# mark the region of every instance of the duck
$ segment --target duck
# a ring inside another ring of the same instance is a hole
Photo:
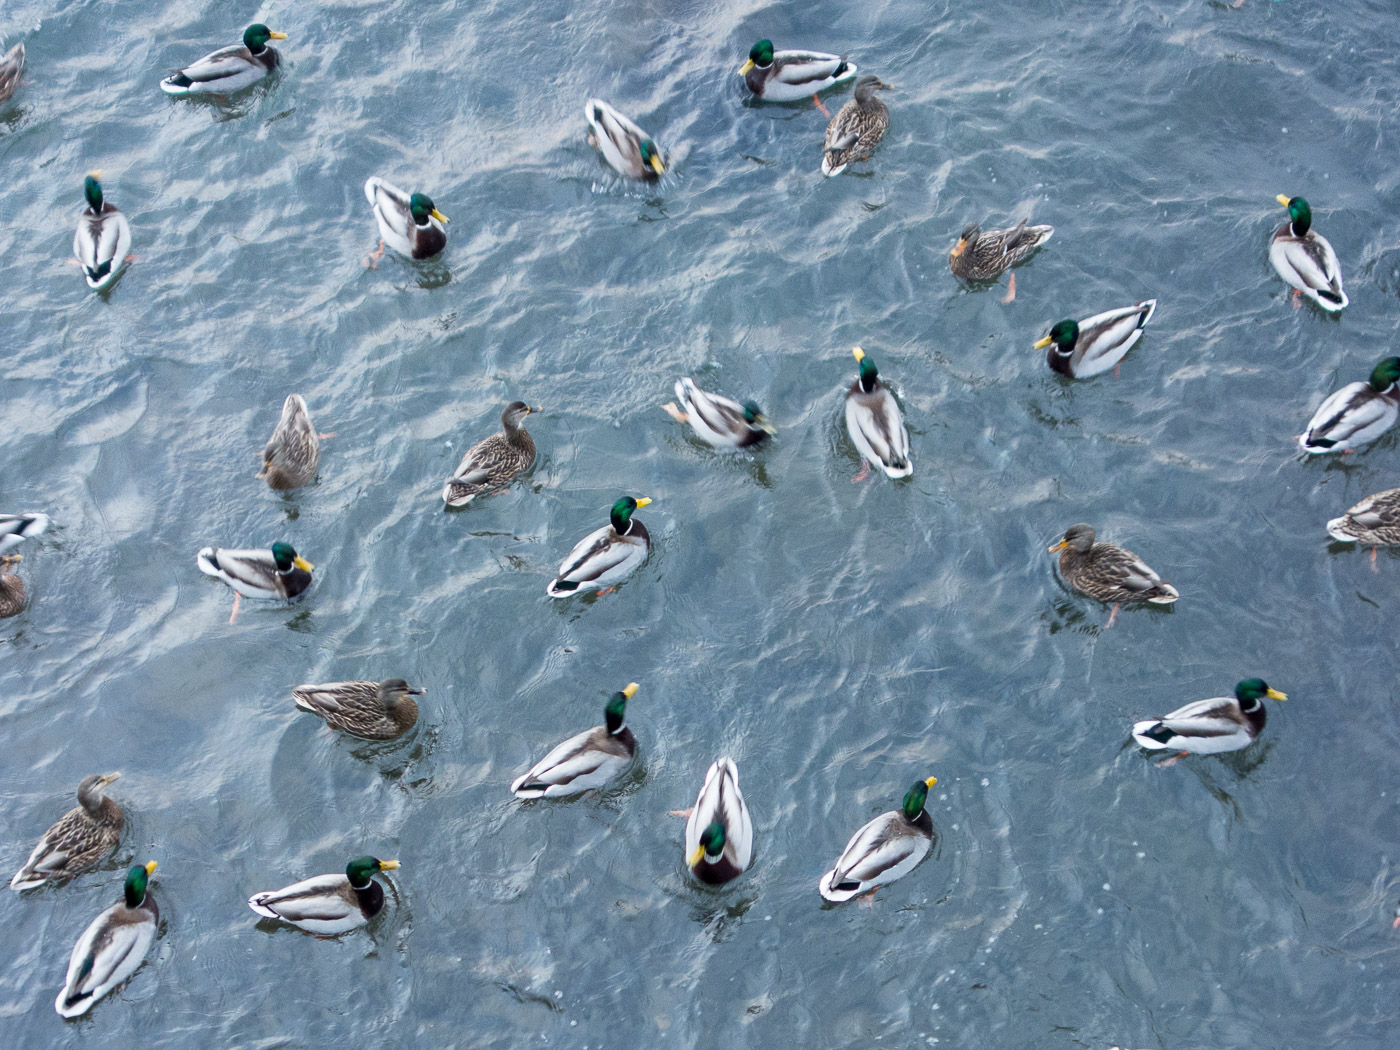
[[[244,32],[241,45],[230,45],[211,52],[193,64],[175,72],[160,82],[161,89],[170,95],[183,96],[199,94],[226,95],[250,86],[265,78],[280,62],[279,52],[268,44],[270,40],[287,40],[287,34],[273,31],[263,24],[257,23],[249,26]]]
[[[270,489],[281,491],[291,490],[310,484],[315,478],[319,462],[319,448],[320,436],[312,423],[306,403],[301,395],[294,393],[286,397],[278,424],[263,451],[263,471],[257,476],[265,478]]]
[[[1350,451],[1375,439],[1390,428],[1400,416],[1400,391],[1396,385],[1400,378],[1400,357],[1388,357],[1377,363],[1367,382],[1352,382],[1328,396],[1314,414],[1305,431],[1298,439],[1303,451],[1314,455]]]
[[[792,50],[775,51],[773,43],[765,38],[756,42],[749,52],[748,59],[738,71],[750,92],[764,101],[786,102],[802,100],[854,77],[858,67],[842,56],[819,52]]]
[[[890,88],[876,76],[868,74],[861,77],[855,84],[854,98],[846,102],[831,120],[826,130],[821,171],[826,177],[833,177],[843,172],[849,164],[868,158],[888,130],[890,119],[888,108],[873,93]]]
[[[25,48],[23,43],[17,43],[0,60],[0,106],[11,99],[18,89],[25,62]]]
[[[378,250],[369,257],[374,261],[382,256],[386,244],[399,254],[417,260],[427,259],[442,252],[448,240],[444,224],[450,221],[436,206],[428,195],[420,192],[410,194],[376,176],[368,179],[364,187],[366,196],[372,207],[381,236]]]
[[[1025,219],[1013,227],[982,232],[979,223],[968,223],[962,230],[957,241],[949,253],[949,267],[957,277],[969,281],[985,281],[994,280],[1007,270],[1023,261],[1037,248],[1049,240],[1055,231],[1051,225],[1029,225]]]
[[[119,779],[122,774],[115,772],[88,775],[80,781],[77,791],[78,806],[69,811],[43,833],[23,866],[11,879],[10,888],[21,891],[38,887],[47,882],[62,883],[90,869],[117,846],[124,826],[124,814],[119,804],[104,795],[104,790]]]
[[[277,542],[269,549],[230,550],[207,546],[198,552],[197,565],[202,572],[220,579],[236,592],[230,623],[236,618],[240,597],[244,595],[255,598],[290,600],[302,594],[311,584],[314,566],[299,555],[289,543]]]
[[[51,523],[47,515],[40,513],[10,514],[0,513],[0,554],[6,553],[19,545],[26,539],[42,534]]]
[[[13,573],[13,568],[22,561],[22,556],[17,554],[0,555],[0,619],[13,617],[23,611],[26,603],[26,589],[23,579]]]
[[[880,382],[875,362],[858,346],[852,351],[859,366],[859,376],[849,389],[845,402],[845,416],[848,431],[864,462],[858,480],[865,476],[870,465],[878,466],[891,478],[908,477],[913,471],[909,450],[909,438],[898,403],[885,385]]]
[[[1311,226],[1312,220],[1310,205],[1304,198],[1280,194],[1275,199],[1288,210],[1289,220],[1275,231],[1270,241],[1269,258],[1276,272],[1292,287],[1328,312],[1340,312],[1349,302],[1344,290],[1339,263],[1335,252],[1329,242]]]
[[[613,169],[624,176],[643,181],[655,181],[667,170],[663,155],[654,140],[635,123],[606,102],[592,98],[586,101],[586,118],[592,130],[589,140]]]
[[[1100,601],[1114,604],[1114,617],[1120,604],[1149,603],[1168,606],[1179,599],[1179,592],[1133,552],[1113,544],[1096,542],[1096,530],[1086,523],[1078,523],[1067,529],[1060,541],[1049,548],[1050,553],[1060,553],[1060,572],[1066,583],[1082,594]]]
[[[123,268],[131,246],[131,233],[128,221],[122,212],[105,201],[100,183],[101,171],[93,171],[84,180],[84,194],[87,205],[80,218],[73,242],[73,251],[90,288],[101,291],[111,286]]]
[[[468,449],[453,475],[447,479],[442,492],[442,499],[449,508],[465,507],[477,496],[501,491],[533,465],[536,457],[536,447],[531,436],[522,424],[525,418],[536,410],[519,400],[507,404],[501,415],[502,432],[489,436]]]
[[[332,726],[359,738],[375,740],[389,740],[399,737],[415,725],[419,716],[418,704],[410,697],[424,694],[424,688],[410,688],[404,679],[394,678],[380,682],[356,681],[301,685],[292,690],[296,706],[319,716]]]
[[[1189,703],[1160,718],[1140,721],[1132,725],[1132,737],[1142,747],[1149,750],[1176,750],[1183,755],[1224,753],[1241,749],[1249,745],[1264,727],[1267,718],[1262,699],[1287,700],[1287,695],[1271,687],[1260,678],[1250,678],[1237,683],[1234,697],[1217,697]]]
[[[562,742],[512,783],[510,791],[519,799],[563,798],[604,786],[618,776],[632,761],[636,752],[636,740],[625,722],[626,704],[638,692],[639,684],[632,682],[611,697],[605,708],[605,724],[580,733]]]
[[[663,404],[662,408],[678,422],[689,425],[696,435],[715,449],[746,448],[759,444],[777,432],[753,400],[741,404],[729,398],[702,390],[687,376],[676,382],[674,389],[680,408],[674,403]]]
[[[1371,559],[1374,566],[1379,546],[1400,545],[1400,488],[1383,491],[1367,496],[1349,509],[1344,515],[1330,520],[1327,524],[1327,531],[1335,539],[1342,542],[1352,542],[1372,546]]]
[[[645,525],[632,517],[635,510],[650,505],[651,497],[621,497],[611,507],[609,524],[589,534],[574,547],[560,566],[557,576],[547,584],[546,593],[553,598],[562,598],[590,590],[605,593],[634,572],[645,560],[649,552],[650,537]]]
[[[912,871],[930,852],[934,835],[932,820],[924,808],[928,790],[938,782],[936,776],[915,782],[905,795],[900,809],[883,813],[860,828],[852,837],[833,869],[820,877],[819,890],[823,898],[832,902],[842,902],[897,880]]]
[[[385,899],[383,888],[373,877],[376,873],[399,869],[398,860],[380,860],[372,856],[362,856],[349,861],[343,874],[328,874],[312,877],[277,890],[258,892],[248,899],[248,905],[256,914],[288,923],[305,931],[322,936],[335,936],[363,926],[383,910]]]
[[[685,836],[686,863],[692,875],[702,883],[717,885],[731,881],[745,872],[752,859],[753,827],[747,806],[739,788],[737,768],[731,758],[721,757],[709,767],[698,797],[688,819]]]
[[[144,961],[158,933],[159,908],[148,892],[149,878],[157,868],[156,861],[130,867],[124,881],[124,900],[101,912],[80,936],[71,953],[64,986],[55,1000],[55,1009],[60,1016],[69,1019],[84,1015],[99,1000],[134,974]]]
[[[1069,378],[1088,378],[1110,370],[1116,366],[1141,337],[1143,329],[1155,312],[1157,300],[1148,299],[1131,306],[1107,311],[1079,321],[1067,320],[1058,322],[1033,346],[1037,350],[1049,348],[1046,357],[1047,363],[1052,370]]]

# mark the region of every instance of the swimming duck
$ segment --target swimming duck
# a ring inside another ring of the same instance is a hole
[[[289,543],[277,542],[268,550],[231,550],[205,546],[197,555],[197,565],[202,572],[220,579],[235,591],[235,601],[230,623],[236,618],[240,596],[245,595],[255,598],[290,600],[305,591],[312,581],[313,565],[298,555]]]
[[[161,89],[171,95],[217,94],[225,95],[252,85],[267,76],[279,64],[280,56],[276,49],[269,46],[269,40],[287,40],[287,34],[270,30],[265,24],[252,24],[244,31],[242,44],[223,47],[203,57],[193,64],[170,75],[160,82]]]
[[[129,869],[124,882],[124,900],[110,907],[97,916],[77,941],[70,956],[64,987],[55,999],[55,1010],[63,1018],[74,1018],[86,1013],[100,999],[131,976],[142,964],[158,932],[159,908],[148,892],[148,878],[158,868],[155,860]]]
[[[495,493],[502,490],[532,466],[536,457],[536,448],[532,438],[522,425],[524,418],[535,410],[522,401],[513,401],[505,407],[501,415],[502,431],[475,444],[466,452],[453,475],[445,482],[442,497],[448,507],[464,507],[478,495]]]
[[[22,561],[22,555],[0,555],[0,619],[12,617],[23,611],[26,603],[26,591],[23,579],[13,573],[13,568]]]
[[[1330,520],[1326,529],[1335,540],[1371,545],[1371,561],[1375,564],[1378,547],[1400,544],[1400,489],[1392,489],[1369,495],[1350,508],[1343,516]]]
[[[381,237],[378,250],[369,257],[374,261],[382,256],[386,244],[400,254],[416,260],[426,259],[441,252],[446,247],[447,237],[443,224],[449,221],[426,194],[419,192],[409,194],[379,177],[370,177],[365,184],[365,194],[373,209]]]
[[[583,591],[609,589],[635,571],[645,560],[649,551],[650,537],[645,525],[631,516],[635,510],[649,505],[652,501],[648,496],[638,499],[624,496],[614,503],[610,513],[610,524],[592,532],[574,547],[559,568],[557,577],[548,583],[546,590],[549,597],[562,598]]]
[[[739,788],[737,768],[731,759],[724,757],[715,761],[708,770],[695,805],[689,816],[685,837],[686,863],[691,872],[699,881],[709,884],[722,884],[738,877],[748,868],[752,857],[753,829],[748,809]]]
[[[938,782],[934,776],[914,783],[907,793],[899,810],[885,812],[860,828],[851,839],[833,869],[819,879],[819,893],[828,901],[841,902],[899,879],[914,869],[930,851],[934,832],[931,818],[924,808],[928,790]]]
[[[850,164],[868,158],[888,130],[890,119],[887,107],[874,93],[890,87],[875,76],[866,74],[856,82],[854,98],[846,102],[829,123],[825,134],[824,151],[821,169],[826,177],[838,176]]]
[[[1180,593],[1133,552],[1110,543],[1096,543],[1096,532],[1089,524],[1080,523],[1071,526],[1060,541],[1048,549],[1052,553],[1060,553],[1060,572],[1066,583],[1081,593],[1100,601],[1114,603],[1114,616],[1120,603],[1148,603],[1166,605],[1178,600]]]
[[[1190,703],[1160,718],[1137,722],[1132,728],[1133,739],[1147,750],[1175,750],[1185,754],[1214,754],[1242,749],[1252,742],[1265,725],[1266,715],[1262,698],[1286,701],[1287,695],[1272,688],[1260,679],[1252,678],[1237,683],[1234,697],[1217,697]]]
[[[654,181],[667,170],[664,160],[656,143],[634,122],[607,103],[597,99],[589,99],[585,106],[586,118],[593,132],[589,137],[589,143],[599,151],[610,166],[622,175],[645,181]]]
[[[363,856],[349,861],[343,874],[326,874],[306,879],[278,890],[260,892],[249,898],[248,905],[258,915],[283,921],[319,936],[334,936],[363,926],[382,911],[385,900],[383,888],[372,876],[378,872],[396,870],[401,866],[397,860],[383,861],[371,856]]]
[[[0,60],[0,104],[4,104],[14,95],[18,88],[25,61],[25,49],[23,43],[19,43],[9,50]]]
[[[761,39],[754,44],[744,65],[738,70],[752,94],[766,101],[785,102],[803,99],[852,78],[858,67],[841,56],[824,53],[793,50],[775,51],[771,40]]]
[[[1337,312],[1346,307],[1349,301],[1344,291],[1338,259],[1330,243],[1311,227],[1312,218],[1309,203],[1301,197],[1290,198],[1281,194],[1275,199],[1289,211],[1289,220],[1277,229],[1271,239],[1269,253],[1270,260],[1277,273],[1290,285],[1328,312]]]
[[[868,472],[867,464],[879,466],[891,479],[912,475],[912,464],[909,453],[909,438],[898,403],[888,389],[880,382],[875,362],[859,347],[854,347],[853,353],[859,365],[859,377],[851,386],[846,396],[845,409],[847,429],[864,462],[858,480]]]
[[[290,490],[309,484],[314,480],[319,462],[319,436],[310,418],[306,403],[301,395],[293,393],[286,397],[279,422],[263,451],[263,471],[257,476],[265,478],[269,487],[275,490]]]
[[[1100,374],[1114,368],[1141,337],[1142,330],[1155,312],[1156,300],[1150,299],[1130,306],[1104,312],[1079,321],[1067,320],[1056,323],[1045,336],[1034,344],[1035,350],[1049,348],[1046,358],[1051,369],[1070,378],[1086,378]]]
[[[1400,391],[1396,385],[1400,378],[1400,357],[1389,357],[1380,361],[1373,370],[1368,382],[1353,382],[1328,396],[1312,417],[1304,434],[1299,437],[1300,447],[1311,455],[1350,451],[1377,438],[1394,424],[1400,413]]]
[[[104,796],[104,789],[121,777],[119,772],[89,775],[81,781],[77,790],[79,805],[69,811],[43,833],[23,867],[12,878],[10,888],[20,891],[37,887],[47,882],[64,882],[91,868],[118,844],[124,823],[123,811],[115,801]]]
[[[25,514],[0,514],[0,554],[4,554],[20,544],[26,539],[43,533],[51,523],[49,517],[41,513],[29,513]]]
[[[410,688],[403,679],[394,678],[382,682],[356,681],[301,685],[292,690],[296,706],[317,715],[336,728],[363,739],[388,740],[400,736],[415,725],[419,715],[418,705],[411,697],[426,692],[420,688]]]
[[[681,408],[672,402],[662,406],[677,422],[688,424],[699,437],[714,448],[742,448],[758,444],[776,432],[755,402],[747,401],[743,405],[724,396],[708,393],[698,388],[691,378],[682,378],[673,387]]]
[[[626,704],[639,689],[638,683],[629,683],[624,689],[611,697],[605,709],[605,724],[578,734],[562,742],[511,784],[511,792],[520,799],[553,798],[565,797],[603,786],[620,774],[631,763],[636,751],[636,740],[625,722]]]
[[[91,289],[104,290],[113,283],[123,267],[131,246],[131,233],[127,219],[119,210],[105,201],[99,179],[102,173],[95,170],[84,179],[84,194],[87,205],[82,214],[74,237],[73,250]]]

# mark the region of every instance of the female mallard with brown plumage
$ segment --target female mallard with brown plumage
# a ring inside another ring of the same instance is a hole
[[[13,573],[13,568],[23,560],[21,555],[14,554],[0,556],[0,618],[8,618],[19,614],[24,609],[26,602],[26,588],[23,580]]]
[[[301,395],[292,393],[285,400],[279,422],[263,451],[263,471],[257,476],[265,478],[270,488],[277,490],[290,490],[309,484],[314,480],[319,462],[319,436],[311,420],[306,403]]]
[[[120,772],[86,776],[80,783],[77,792],[79,805],[69,811],[42,835],[25,864],[13,877],[10,884],[12,889],[23,890],[39,886],[46,882],[62,882],[86,871],[117,846],[124,823],[122,808],[113,800],[104,796],[104,788],[119,779]]]
[[[949,265],[955,276],[968,281],[992,281],[1009,268],[1018,264],[1053,235],[1054,229],[1048,225],[1030,226],[1023,220],[1014,227],[983,232],[977,223],[967,223],[949,254]],[[1015,275],[1012,273],[1004,302],[1011,302],[1015,296]]]
[[[483,440],[470,448],[444,486],[442,497],[448,507],[463,507],[479,495],[495,493],[502,490],[534,464],[536,449],[533,440],[522,424],[525,417],[535,410],[522,401],[512,401],[503,411],[501,417],[502,431]]]
[[[890,87],[874,75],[864,75],[857,81],[853,99],[844,104],[830,122],[826,130],[821,171],[828,177],[839,175],[849,164],[868,158],[885,134],[890,124],[889,111],[883,102],[875,96],[875,92]]]
[[[1353,542],[1371,546],[1371,563],[1375,566],[1379,546],[1400,545],[1400,487],[1369,495],[1350,508],[1345,514],[1328,522],[1327,530],[1332,537],[1341,542]]]
[[[386,740],[397,738],[415,725],[419,715],[418,705],[411,697],[426,692],[420,688],[410,688],[404,679],[394,678],[382,682],[356,681],[301,685],[292,690],[296,706],[316,714],[332,726],[363,739]]]
[[[1133,552],[1110,543],[1096,543],[1096,531],[1086,523],[1071,525],[1060,542],[1048,548],[1051,553],[1060,553],[1060,572],[1066,583],[1082,594],[1114,605],[1108,625],[1114,623],[1120,604],[1148,603],[1166,605],[1177,601],[1180,593]]]

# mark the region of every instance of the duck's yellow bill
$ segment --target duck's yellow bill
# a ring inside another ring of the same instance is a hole
[[[293,560],[293,566],[307,572],[312,572],[314,569],[314,565],[310,563],[300,556],[296,556]]]
[[[400,865],[399,860],[380,861],[380,870],[386,871],[399,869]]]
[[[450,221],[447,216],[446,216],[437,209],[433,208],[430,213],[431,216],[441,222],[445,223]]]
[[[654,501],[649,497],[637,498],[636,503],[638,508],[644,507],[649,505]]]
[[[22,555],[16,554],[11,554],[0,557],[0,564],[9,565],[19,564],[22,560]]]
[[[1291,198],[1283,194],[1279,194],[1275,197],[1278,203],[1285,207],[1289,206]]]
[[[659,156],[652,154],[649,161],[650,165],[658,175],[664,174],[665,170],[664,165]]]
[[[145,864],[144,867],[148,875],[154,872],[158,866],[156,861],[150,861]]]
[[[88,176],[100,180],[103,176],[103,171],[99,169],[88,172]]]
[[[705,851],[703,845],[697,845],[688,858],[688,867],[693,869],[700,863],[704,856]]]
[[[853,355],[856,361],[859,362],[863,360],[866,355],[861,347],[858,346],[853,348]]]
[[[745,75],[756,66],[753,60],[749,58],[738,71],[738,75]]]
[[[1280,701],[1286,701],[1288,698],[1286,694],[1277,690],[1269,687],[1266,692],[1266,696],[1272,699]]]
[[[961,255],[961,253],[967,248],[967,242],[965,238],[959,238],[955,246],[950,252],[950,256],[955,258]]]
[[[287,34],[280,32],[270,31],[269,35],[271,39],[278,40],[283,40],[288,39]]]
[[[1048,334],[1033,344],[1033,349],[1043,349],[1049,346],[1053,341],[1050,335]]]
[[[1069,545],[1067,540],[1062,539],[1058,542],[1047,549],[1051,553],[1057,553]]]
[[[937,781],[937,778],[931,776],[924,781],[926,787],[930,788],[936,785]]]
[[[755,419],[760,428],[769,435],[776,435],[777,431],[775,427],[765,418],[760,416]]]
[[[120,779],[121,773],[117,771],[113,771],[105,774],[101,777],[104,784],[110,784]]]
[[[631,700],[639,688],[639,684],[631,681],[622,691],[622,693],[626,699]]]

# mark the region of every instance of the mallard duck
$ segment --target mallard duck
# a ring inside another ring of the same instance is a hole
[[[875,75],[864,75],[856,82],[854,98],[846,102],[832,119],[826,129],[821,170],[826,177],[838,176],[849,164],[867,159],[888,130],[890,119],[887,106],[873,93],[890,88]]]
[[[597,99],[589,99],[586,104],[586,118],[593,132],[589,137],[589,143],[597,149],[612,168],[624,176],[645,181],[654,181],[667,170],[664,159],[656,143],[640,127],[609,104]]]
[[[25,61],[25,49],[23,43],[19,43],[9,50],[0,60],[0,104],[4,104],[14,95],[18,88]]]
[[[953,273],[960,278],[971,281],[994,280],[1009,268],[1018,264],[1053,235],[1054,229],[1048,225],[1030,226],[1023,220],[1014,227],[982,232],[978,223],[967,223],[949,254],[949,264]]]
[[[1262,698],[1284,701],[1287,695],[1272,688],[1257,677],[1238,682],[1234,697],[1217,697],[1190,703],[1160,718],[1137,722],[1132,729],[1132,736],[1139,745],[1149,750],[1175,750],[1185,754],[1212,754],[1239,750],[1249,745],[1263,728],[1267,719]]]
[[[123,810],[115,801],[104,796],[104,789],[121,777],[119,772],[88,775],[79,784],[77,794],[79,805],[68,812],[43,833],[24,866],[12,877],[10,888],[20,891],[37,887],[46,882],[63,882],[85,872],[117,846],[124,824]]]
[[[80,218],[73,242],[73,250],[90,288],[103,291],[112,284],[122,269],[131,246],[131,233],[127,219],[119,210],[105,201],[99,179],[102,173],[95,170],[84,179],[84,193],[87,205]]]
[[[680,423],[688,424],[699,437],[714,448],[733,448],[754,446],[776,432],[755,402],[747,401],[743,405],[726,397],[708,393],[698,388],[690,378],[681,378],[674,387],[680,407],[673,403],[662,405],[663,409]]]
[[[931,818],[924,809],[928,790],[938,782],[934,776],[914,783],[904,798],[901,809],[885,812],[860,828],[851,839],[833,869],[824,874],[819,881],[820,894],[828,901],[841,902],[899,879],[914,869],[931,850],[934,832]]]
[[[83,1015],[100,999],[131,976],[142,964],[158,932],[159,908],[148,892],[148,878],[158,868],[155,860],[129,869],[124,882],[124,900],[103,911],[89,925],[76,943],[70,956],[64,987],[55,1000],[55,1009],[64,1019]]]
[[[689,816],[685,837],[686,863],[692,874],[703,883],[720,884],[736,879],[748,868],[752,857],[753,829],[748,809],[739,788],[737,769],[732,760],[726,757],[715,761],[708,770],[696,803]]]
[[[301,685],[292,690],[296,706],[317,715],[336,728],[365,739],[388,740],[400,736],[415,725],[419,715],[418,705],[411,697],[425,693],[423,688],[410,688],[403,679],[394,678],[382,682],[356,681]]]
[[[535,410],[523,402],[514,400],[504,408],[501,417],[502,431],[475,444],[466,452],[453,475],[445,482],[442,497],[448,507],[464,507],[477,496],[502,490],[533,465],[536,457],[536,448],[532,438],[522,425],[524,418]]]
[[[269,46],[269,40],[287,40],[287,34],[273,31],[261,23],[251,25],[244,31],[242,44],[223,47],[203,57],[193,64],[172,74],[160,82],[161,90],[173,95],[214,94],[225,95],[252,85],[267,76],[280,63],[279,51]]]
[[[240,596],[286,600],[297,597],[309,587],[314,566],[303,558],[287,543],[277,542],[268,550],[230,550],[207,546],[197,554],[197,565],[202,572],[220,579],[235,591],[235,601],[230,623],[236,618]]]
[[[1312,218],[1309,203],[1304,199],[1280,194],[1275,199],[1288,209],[1290,220],[1277,229],[1271,239],[1269,253],[1270,260],[1277,273],[1290,285],[1328,312],[1337,312],[1346,307],[1349,301],[1344,291],[1338,259],[1330,243],[1311,227]]]
[[[1179,600],[1179,592],[1133,552],[1110,543],[1096,543],[1096,532],[1089,524],[1080,523],[1071,526],[1060,541],[1049,548],[1050,553],[1060,553],[1060,572],[1066,583],[1081,593],[1097,600],[1114,604],[1114,617],[1119,604],[1147,603],[1167,605]]]
[[[420,192],[409,194],[379,177],[370,177],[365,184],[365,194],[372,206],[381,237],[380,245],[372,260],[381,257],[386,244],[400,254],[416,260],[426,259],[441,252],[446,246],[447,236],[444,226],[449,220],[434,204],[429,196]]]
[[[775,51],[771,40],[761,38],[750,50],[748,59],[738,71],[752,94],[766,101],[787,102],[806,98],[853,77],[858,68],[844,57],[825,53],[793,50]]]
[[[639,689],[638,683],[629,683],[624,689],[611,697],[605,709],[605,724],[575,735],[561,743],[511,784],[511,792],[520,799],[552,798],[565,797],[603,786],[620,774],[631,763],[636,751],[636,740],[625,722],[626,704]]]
[[[859,365],[859,377],[851,386],[846,396],[845,413],[848,432],[866,464],[878,466],[892,479],[912,475],[912,464],[909,453],[909,439],[899,406],[892,394],[879,380],[875,362],[859,347],[854,347],[853,353]],[[859,477],[863,477],[868,468],[863,466]]]
[[[1396,385],[1400,378],[1400,357],[1388,357],[1380,361],[1373,370],[1368,381],[1350,383],[1327,397],[1314,414],[1305,431],[1299,438],[1300,447],[1311,455],[1350,451],[1375,439],[1390,428],[1400,415],[1400,391]]]
[[[248,899],[249,907],[258,915],[283,921],[309,932],[323,936],[333,936],[361,927],[381,912],[385,901],[383,887],[371,877],[378,872],[396,870],[400,866],[397,860],[383,861],[371,856],[363,856],[349,861],[343,874],[326,874],[306,879],[278,890],[259,892]]]
[[[1142,330],[1155,312],[1156,300],[1150,299],[1134,305],[1104,312],[1079,321],[1067,320],[1056,323],[1045,336],[1034,344],[1035,350],[1049,348],[1046,358],[1051,369],[1070,378],[1087,378],[1113,369],[1141,337]]]
[[[22,561],[22,555],[0,555],[0,619],[12,617],[23,611],[26,603],[26,591],[23,579],[13,573],[12,569]]]
[[[1343,516],[1330,520],[1326,529],[1335,540],[1371,545],[1371,560],[1374,567],[1379,546],[1400,545],[1400,489],[1390,489],[1368,496],[1349,509]]]
[[[0,554],[4,554],[20,544],[26,539],[43,533],[51,523],[49,517],[41,513],[30,513],[26,514],[0,514]]]
[[[592,532],[574,547],[559,568],[557,577],[548,583],[546,590],[549,597],[562,598],[583,591],[609,589],[635,571],[645,560],[649,551],[650,537],[645,525],[631,516],[635,510],[649,505],[652,501],[649,497],[640,498],[622,497],[614,503],[610,513],[610,524]]]
[[[286,397],[279,422],[263,451],[263,471],[257,476],[265,478],[269,487],[275,490],[290,490],[309,484],[314,480],[319,462],[319,435],[310,418],[306,403],[301,395],[293,393]]]

